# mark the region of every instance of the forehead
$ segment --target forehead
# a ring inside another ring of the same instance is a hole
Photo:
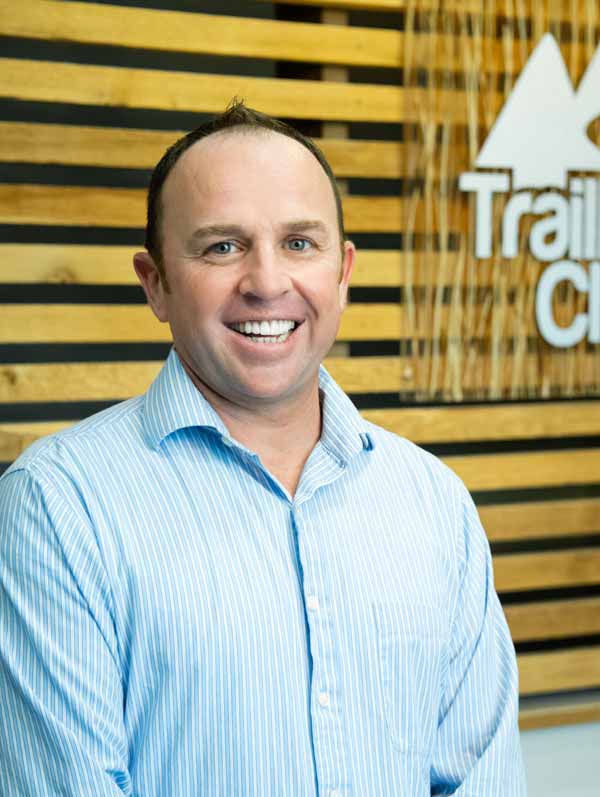
[[[224,203],[243,203],[244,199],[268,205],[270,199],[282,207],[293,202],[310,204],[335,214],[335,198],[328,177],[314,155],[299,142],[276,132],[241,128],[214,133],[192,145],[181,157],[168,176],[163,189],[163,208],[188,206],[189,203],[206,205]]]

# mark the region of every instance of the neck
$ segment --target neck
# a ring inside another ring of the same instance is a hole
[[[283,484],[290,494],[294,496],[304,465],[321,435],[321,414],[317,375],[309,390],[282,403],[255,403],[250,406],[232,401],[217,393],[199,379],[197,375],[182,361],[186,371],[196,386],[220,416],[232,437],[248,449],[258,454],[264,467]]]

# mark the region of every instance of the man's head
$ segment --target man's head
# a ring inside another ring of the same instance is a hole
[[[136,254],[133,264],[157,319],[170,324],[175,347],[188,373],[213,403],[223,400],[247,409],[295,403],[316,396],[318,366],[336,337],[354,259],[354,246],[343,238],[341,211],[331,172],[304,139],[272,127],[241,124],[218,127],[172,152],[173,163],[158,164],[163,176],[153,180],[154,234],[150,230],[149,251]],[[239,113],[253,113],[236,107]]]
[[[243,102],[234,99],[224,113],[205,122],[179,139],[167,149],[153,171],[148,189],[145,247],[151,255],[168,290],[162,251],[162,188],[168,176],[184,153],[197,142],[210,135],[221,131],[274,132],[289,137],[304,146],[318,161],[328,178],[335,198],[340,242],[342,249],[345,235],[341,195],[333,172],[325,156],[315,143],[292,126],[246,106]]]

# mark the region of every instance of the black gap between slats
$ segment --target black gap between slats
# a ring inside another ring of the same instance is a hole
[[[518,642],[514,643],[517,654],[525,654],[525,653],[558,651],[600,645],[600,635],[586,635],[588,636],[568,637],[554,638],[546,640],[537,640]],[[597,653],[600,657],[600,646]]]
[[[0,362],[6,365],[24,363],[32,364],[39,363],[97,362],[130,361],[153,361],[166,359],[171,348],[171,343],[149,342],[151,343],[39,343],[0,344]]]
[[[9,283],[0,285],[0,303],[27,304],[146,304],[146,299],[144,293],[140,285],[104,285],[37,283],[25,284]],[[133,274],[133,265],[130,266]]]
[[[0,36],[0,49],[3,57],[89,65],[207,74],[224,75],[238,75],[256,77],[275,77],[274,61],[270,59],[225,56],[133,48],[122,46],[56,41]]]

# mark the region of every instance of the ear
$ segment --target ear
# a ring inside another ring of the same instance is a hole
[[[344,251],[339,286],[339,294],[340,310],[344,310],[346,306],[347,300],[348,289],[354,265],[356,252],[356,248],[352,241],[346,240],[344,243]]]
[[[138,278],[144,290],[148,303],[158,320],[165,323],[168,319],[166,296],[166,289],[157,266],[149,253],[144,251],[135,254],[133,260],[133,264]]]

